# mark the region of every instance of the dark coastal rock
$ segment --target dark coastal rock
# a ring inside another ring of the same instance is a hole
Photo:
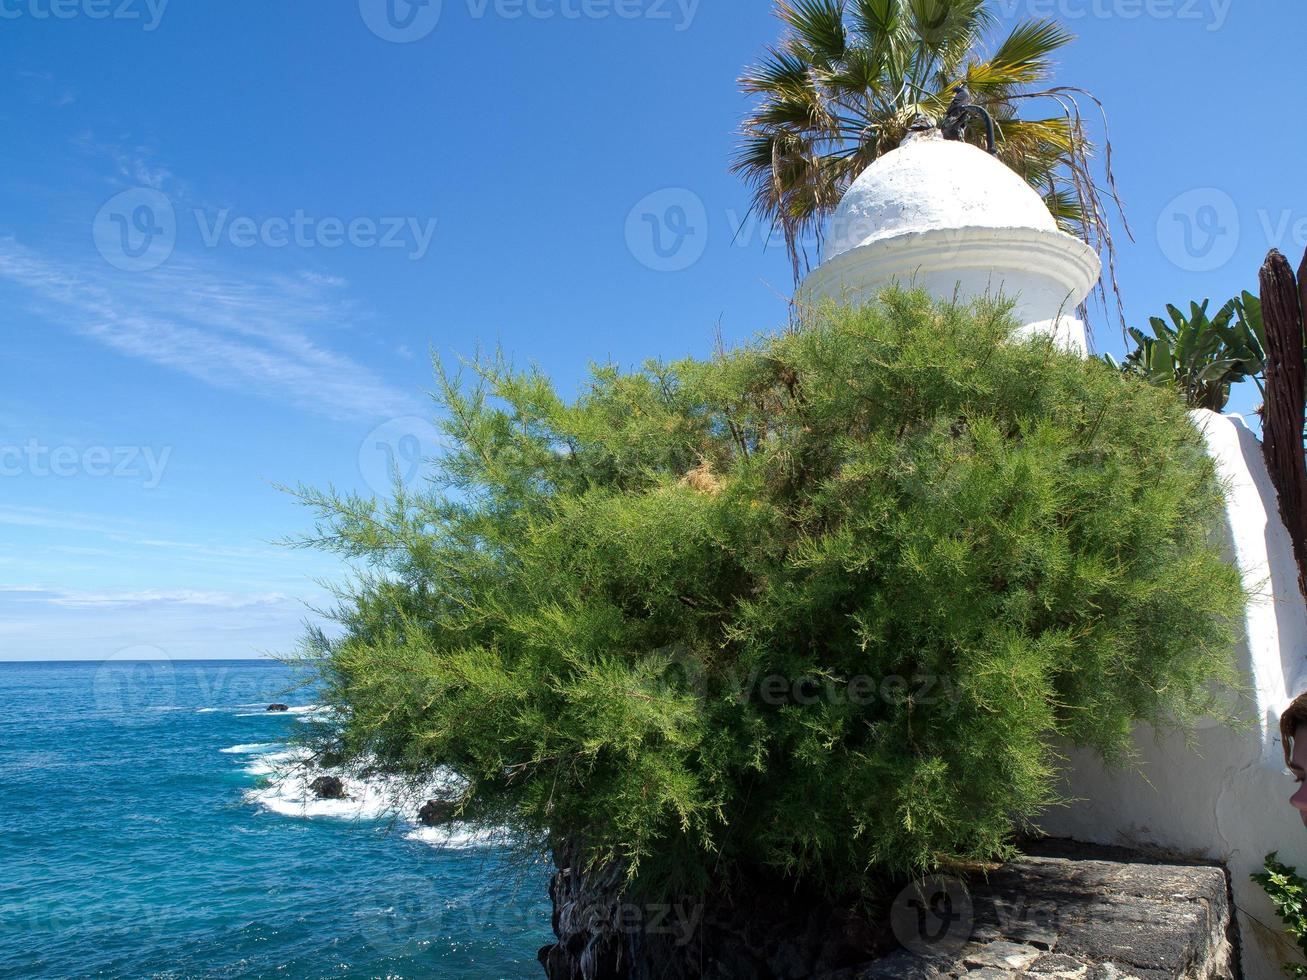
[[[538,957],[549,980],[955,980],[1000,980],[1073,978],[1077,980],[1232,980],[1240,975],[1226,872],[1218,865],[1173,862],[1130,852],[1045,841],[995,873],[961,883],[967,894],[957,936],[927,937],[898,949],[887,916],[858,917],[764,875],[737,879],[722,894],[690,903],[641,903],[624,891],[625,871],[619,864],[587,869],[576,847],[555,846],[556,873],[550,886],[556,942],[541,949]]]
[[[289,711],[289,705],[281,703],[273,703],[268,706],[266,710],[269,712],[285,712]]]
[[[429,827],[443,826],[454,821],[457,807],[456,803],[450,801],[430,799],[419,810],[417,816],[420,823]]]
[[[553,925],[558,942],[540,949],[538,957],[549,980],[800,980],[863,962],[893,947],[886,928],[875,926],[767,873],[741,877],[717,895],[645,901],[626,892],[626,869],[618,863],[588,869],[576,847],[555,846],[556,873],[550,887],[554,908]]]
[[[315,778],[310,784],[310,789],[319,799],[330,800],[338,800],[345,799],[346,795],[343,783],[338,777],[325,775]]]

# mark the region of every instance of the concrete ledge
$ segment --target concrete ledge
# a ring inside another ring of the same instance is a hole
[[[941,980],[945,978],[1056,980],[1236,980],[1240,976],[1226,872],[1218,865],[1166,863],[1109,849],[1046,843],[1037,853],[1013,862],[969,889],[970,906],[956,930],[924,930],[934,935],[905,943],[909,948],[870,964],[828,974],[821,980]],[[954,900],[951,907],[968,904]]]

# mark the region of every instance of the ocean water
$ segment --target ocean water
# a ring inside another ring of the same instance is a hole
[[[287,669],[272,662],[142,663],[112,661],[101,664],[0,664],[0,977],[317,978],[539,978],[536,950],[549,939],[548,869],[515,856],[492,836],[462,828],[443,834],[417,830],[411,803],[396,812],[386,786],[347,784],[350,802],[310,800],[303,775],[288,770],[287,738],[318,715],[304,692],[294,693]],[[274,700],[294,705],[292,714],[269,714],[263,709]]]

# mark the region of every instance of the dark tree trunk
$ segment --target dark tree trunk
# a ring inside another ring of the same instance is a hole
[[[1305,379],[1303,311],[1307,285],[1307,256],[1296,280],[1288,260],[1277,250],[1271,250],[1260,272],[1260,286],[1266,335],[1266,401],[1263,423],[1263,453],[1278,496],[1281,516],[1290,534],[1299,570],[1299,590],[1307,597],[1307,469],[1303,444]]]

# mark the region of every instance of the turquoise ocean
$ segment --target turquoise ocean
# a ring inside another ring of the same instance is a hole
[[[0,977],[303,978],[537,978],[543,975],[534,955],[549,936],[548,870],[465,828],[439,833],[417,826],[410,804],[396,808],[385,786],[348,784],[349,802],[315,801],[287,766],[288,739],[321,716],[304,691],[293,693],[289,670],[276,662],[110,662],[100,663],[0,663]],[[269,714],[265,707],[276,700],[292,705],[289,713]]]

